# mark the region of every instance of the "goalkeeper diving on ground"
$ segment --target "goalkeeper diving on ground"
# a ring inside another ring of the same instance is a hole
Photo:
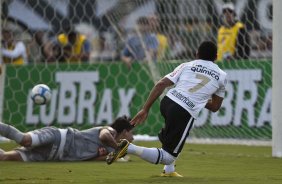
[[[60,129],[55,127],[46,127],[25,133],[22,132],[10,125],[0,122],[0,135],[12,140],[22,146],[22,147],[9,151],[0,150],[0,161],[74,161],[97,160],[105,160],[107,153],[113,151],[119,147],[118,143],[120,139],[125,139],[130,142],[133,141],[133,135],[132,126],[128,117],[125,116],[119,117],[113,122],[111,126],[104,126],[96,127],[84,130],[79,130],[69,127],[64,129]]]

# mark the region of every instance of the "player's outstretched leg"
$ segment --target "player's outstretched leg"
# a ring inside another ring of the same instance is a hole
[[[129,142],[125,139],[121,139],[119,143],[118,144],[118,149],[117,149],[114,151],[108,154],[106,158],[106,161],[108,165],[112,164],[113,162],[120,158],[125,156],[127,153],[127,149],[129,145]]]

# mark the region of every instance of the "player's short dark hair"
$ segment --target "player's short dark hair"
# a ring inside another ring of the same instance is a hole
[[[215,61],[217,57],[217,47],[213,42],[209,41],[205,41],[201,43],[198,49],[198,58],[200,59],[212,61]]]
[[[121,116],[123,117],[119,117],[116,119],[115,120],[112,124],[111,127],[117,131],[117,133],[121,133],[124,130],[131,131],[129,130],[133,129],[134,126],[130,124],[130,120],[131,120],[130,118],[126,116]]]

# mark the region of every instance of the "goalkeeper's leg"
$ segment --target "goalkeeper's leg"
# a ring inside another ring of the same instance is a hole
[[[6,152],[4,150],[0,149],[0,161],[23,161],[23,160],[21,156],[18,152],[14,151],[14,150]]]
[[[0,135],[12,140],[13,140],[17,143],[23,146],[30,146],[31,144],[31,137],[28,135],[20,131],[14,127],[10,125],[0,122]]]
[[[32,140],[30,135],[26,133],[23,133],[14,127],[10,125],[0,122],[0,135],[12,140],[21,145],[27,147],[31,145]],[[0,150],[0,160],[3,161],[23,161],[23,160],[20,154],[17,152],[13,150],[11,151],[7,151],[7,152],[1,149]]]
[[[27,147],[34,147],[43,145],[48,144],[53,142],[55,138],[54,134],[56,134],[53,132],[59,131],[55,129],[50,127],[36,130],[26,133],[24,133],[12,126],[4,123],[0,122],[0,135],[9,139],[14,140],[14,141],[22,146]]]

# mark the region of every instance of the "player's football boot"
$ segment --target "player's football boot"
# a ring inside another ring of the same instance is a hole
[[[108,154],[106,158],[106,161],[108,165],[112,164],[113,162],[120,158],[124,157],[127,153],[127,149],[129,145],[129,142],[125,139],[121,139],[119,143],[118,144],[118,149],[117,149],[114,151]]]
[[[165,172],[165,171],[163,171],[163,174],[162,172],[160,176],[163,177],[184,177],[176,172],[166,173]]]

